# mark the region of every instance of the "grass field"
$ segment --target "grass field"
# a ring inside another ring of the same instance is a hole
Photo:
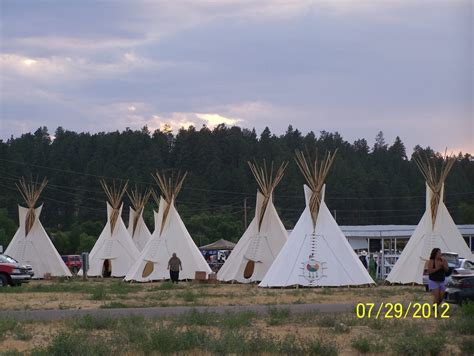
[[[185,305],[189,306],[210,305],[267,305],[268,313],[264,316],[249,312],[220,314],[192,311],[182,315],[157,319],[153,318],[131,317],[113,319],[90,316],[52,322],[0,320],[0,355],[12,355],[23,353],[38,355],[89,355],[182,353],[205,354],[299,354],[344,355],[368,353],[375,354],[474,354],[474,304],[458,307],[451,307],[448,319],[357,319],[355,312],[332,314],[322,313],[292,314],[288,309],[277,309],[273,305],[284,304],[319,303],[398,302],[430,301],[429,295],[420,287],[389,287],[310,289],[262,289],[252,285],[201,285],[186,283],[175,286],[168,283],[126,284],[116,280],[97,280],[84,282],[78,280],[36,281],[19,288],[5,288],[0,291],[0,304],[5,310],[61,309],[84,308],[91,309],[136,306],[140,307]]]
[[[227,284],[212,285],[202,284],[182,283],[175,285],[165,282],[138,284],[125,283],[117,279],[91,279],[85,282],[80,279],[60,280],[50,281],[33,281],[18,288],[7,288],[0,291],[0,304],[3,310],[67,309],[83,309],[137,307],[153,307],[207,305],[256,305],[327,303],[380,302],[430,302],[430,295],[424,292],[423,287],[417,286],[413,287],[403,286],[396,287],[386,286],[355,288],[311,288],[269,289],[259,288],[255,285]]]

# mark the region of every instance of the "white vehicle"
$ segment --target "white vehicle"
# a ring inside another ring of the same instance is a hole
[[[448,252],[441,254],[445,257],[448,263],[448,265],[451,270],[451,275],[446,277],[445,283],[448,284],[451,280],[451,276],[461,277],[465,275],[466,276],[474,276],[474,262],[470,260],[463,258],[458,258],[456,253]],[[429,277],[425,268],[423,276],[423,284],[428,292],[428,283]]]
[[[466,259],[459,259],[459,267],[454,268],[452,272],[453,277],[454,276],[458,276],[469,275],[469,276],[474,275],[474,262]]]

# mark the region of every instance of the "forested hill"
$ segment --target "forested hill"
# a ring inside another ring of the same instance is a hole
[[[175,135],[166,130],[151,133],[146,127],[141,130],[92,134],[71,132],[58,127],[53,137],[45,127],[0,144],[0,244],[6,245],[13,235],[18,220],[17,203],[23,203],[14,183],[21,177],[48,177],[49,183],[40,199],[44,206],[41,218],[43,224],[53,236],[60,252],[76,252],[89,246],[97,237],[106,219],[105,196],[100,187],[99,178],[104,177],[129,180],[129,185],[143,187],[154,182],[150,173],[171,169],[189,172],[177,202],[177,207],[197,244],[204,244],[220,237],[236,241],[244,230],[244,199],[251,208],[255,205],[256,183],[247,164],[248,160],[290,161],[285,175],[275,193],[275,204],[286,227],[291,228],[296,222],[304,207],[303,186],[304,181],[294,161],[294,149],[318,149],[320,154],[338,148],[337,157],[327,179],[326,202],[339,224],[416,224],[424,211],[425,199],[425,187],[423,178],[412,159],[406,155],[406,148],[398,136],[394,143],[385,143],[382,132],[377,135],[375,145],[370,147],[364,138],[349,144],[337,133],[321,132],[317,135],[310,133],[305,135],[290,126],[284,135],[273,135],[268,128],[259,134],[251,130],[221,125],[212,130],[192,128],[182,129]],[[445,202],[456,223],[474,223],[474,167],[473,156],[460,154],[447,180]],[[152,210],[155,206],[151,200],[145,211],[146,222],[153,231]],[[417,146],[414,151],[430,155],[436,154],[430,149]],[[128,223],[128,203],[126,198],[123,215]],[[253,218],[253,209],[248,210],[248,219]]]

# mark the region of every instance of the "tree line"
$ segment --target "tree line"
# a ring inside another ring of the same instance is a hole
[[[377,134],[374,145],[370,147],[366,139],[359,139],[352,143],[345,140],[338,132],[303,133],[290,125],[283,135],[273,134],[267,126],[259,135],[256,131],[234,126],[219,125],[213,129],[189,127],[174,134],[169,127],[151,132],[146,126],[140,130],[127,129],[121,132],[79,133],[58,127],[52,136],[46,127],[0,142],[0,245],[6,246],[12,237],[18,224],[17,205],[23,203],[15,185],[20,177],[33,178],[46,176],[49,182],[40,199],[44,206],[41,216],[41,221],[52,237],[60,253],[75,253],[91,249],[106,220],[105,197],[99,182],[100,178],[118,182],[128,181],[130,186],[144,189],[149,185],[159,190],[150,174],[156,171],[187,171],[188,175],[176,203],[179,212],[197,244],[202,245],[221,238],[236,241],[244,231],[245,214],[249,222],[253,217],[257,185],[247,164],[251,160],[271,162],[289,162],[283,179],[275,192],[274,202],[284,224],[289,229],[294,226],[304,207],[303,185],[304,180],[294,161],[294,151],[298,149],[322,155],[327,151],[339,150],[327,179],[326,203],[340,225],[391,224],[416,224],[425,210],[425,183],[412,157],[408,157],[405,146],[398,136],[393,143],[386,143],[382,131]],[[474,156],[459,153],[455,164],[446,182],[445,202],[456,223],[462,224],[474,223]],[[441,160],[442,156],[429,147],[416,146],[412,152]],[[153,209],[157,208],[151,199],[144,210],[146,224],[153,230]],[[129,202],[126,197],[122,215],[127,223]]]

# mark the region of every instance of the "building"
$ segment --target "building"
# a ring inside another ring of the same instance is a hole
[[[364,250],[375,255],[377,260],[381,262],[377,271],[377,278],[385,279],[398,258],[401,252],[414,231],[417,225],[353,225],[347,226],[341,225],[340,227],[353,249],[358,252]],[[460,232],[470,249],[474,252],[474,225],[457,225]]]
[[[370,252],[377,252],[384,251],[391,252],[402,251],[417,225],[362,225],[358,226],[339,226],[351,245],[356,250],[364,249]],[[474,251],[474,225],[456,225],[469,247]]]

